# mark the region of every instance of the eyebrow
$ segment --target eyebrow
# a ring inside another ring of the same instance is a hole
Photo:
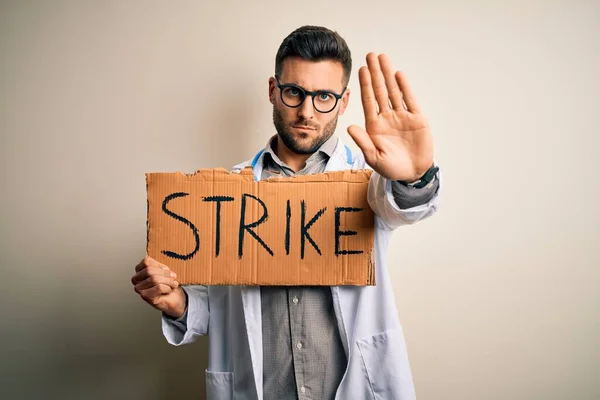
[[[339,91],[332,89],[318,89],[316,90],[312,90],[312,92],[330,92],[336,94],[338,94],[342,91]],[[303,86],[296,83],[286,83],[280,82],[282,86],[283,85],[292,85],[301,88],[306,91],[310,91],[307,89]],[[344,89],[341,90],[343,91]]]

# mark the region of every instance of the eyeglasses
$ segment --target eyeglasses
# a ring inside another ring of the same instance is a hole
[[[280,90],[281,101],[287,106],[291,108],[296,108],[301,106],[308,95],[312,97],[313,108],[321,113],[328,113],[334,110],[338,102],[342,97],[347,87],[344,88],[341,94],[337,94],[333,92],[321,90],[317,91],[308,91],[298,85],[290,84],[281,84],[277,75],[275,75],[277,85]]]

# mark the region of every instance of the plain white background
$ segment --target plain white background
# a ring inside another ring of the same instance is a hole
[[[129,284],[134,265],[144,256],[146,205],[144,172],[193,170],[206,167],[229,166],[253,156],[274,132],[266,81],[274,72],[274,56],[283,37],[302,24],[321,24],[338,31],[348,42],[354,57],[350,106],[338,124],[338,135],[352,144],[345,130],[348,125],[364,123],[356,73],[368,51],[388,52],[396,68],[405,71],[432,126],[437,159],[444,173],[442,209],[432,219],[396,231],[388,254],[397,303],[407,339],[418,397],[425,400],[566,399],[589,400],[600,398],[600,292],[598,147],[600,6],[594,1],[314,1],[293,2],[109,1],[1,1],[0,5],[0,199],[1,333],[0,391],[5,399],[203,399],[207,340],[182,348],[169,347],[161,336],[159,314],[139,299]]]

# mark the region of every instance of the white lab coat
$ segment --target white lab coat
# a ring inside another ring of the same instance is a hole
[[[399,321],[387,264],[387,249],[392,230],[402,225],[412,224],[433,214],[438,207],[440,189],[430,203],[403,210],[398,207],[391,192],[391,182],[374,172],[371,177],[368,192],[368,201],[375,214],[374,248],[376,285],[367,287],[341,286],[331,287],[334,309],[344,349],[348,358],[347,368],[337,391],[336,398],[342,400],[389,399],[408,400],[415,399],[415,392],[402,328]],[[187,286],[188,299],[187,328],[183,334],[172,322],[163,317],[162,326],[164,335],[170,344],[181,345],[193,342],[198,336],[209,334],[209,364],[206,373],[207,397],[211,400],[245,399],[263,400],[263,355],[260,286]],[[367,168],[362,153],[355,154],[350,166],[346,147],[339,139],[336,148],[326,167],[326,171]],[[260,154],[253,163],[248,161],[233,167],[236,171],[255,163],[254,174],[257,180],[262,176],[262,158],[265,154]]]

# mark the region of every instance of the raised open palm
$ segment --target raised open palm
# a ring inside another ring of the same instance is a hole
[[[367,56],[367,67],[360,67],[359,74],[361,96],[365,117],[365,129],[352,124],[347,131],[363,152],[367,163],[377,172],[388,179],[412,182],[421,177],[433,164],[433,142],[427,119],[422,113],[403,73],[393,71],[388,57],[384,54],[378,56],[371,52]]]

